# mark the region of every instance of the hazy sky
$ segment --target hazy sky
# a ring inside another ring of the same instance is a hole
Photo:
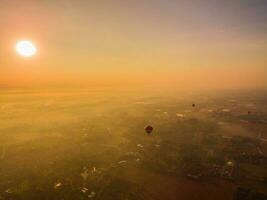
[[[267,86],[267,0],[261,0],[0,0],[0,85],[7,86],[40,86],[44,87],[59,86],[73,87],[78,86],[108,85],[115,86],[145,86],[183,88],[250,88]],[[15,42],[21,39],[30,39],[38,45],[38,53],[35,57],[28,59],[20,57],[14,50]]]

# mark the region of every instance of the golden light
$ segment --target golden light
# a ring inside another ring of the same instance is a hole
[[[23,40],[16,43],[16,50],[18,54],[24,57],[31,57],[35,55],[37,51],[37,49],[33,42],[27,40]]]

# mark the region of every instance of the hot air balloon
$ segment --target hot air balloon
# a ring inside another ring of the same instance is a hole
[[[153,127],[149,125],[145,127],[145,130],[148,135],[152,133],[153,129]]]
[[[195,107],[195,104],[193,102],[192,107]]]

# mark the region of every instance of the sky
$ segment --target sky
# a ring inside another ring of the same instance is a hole
[[[263,0],[139,0],[6,0],[0,0],[0,87],[135,87],[140,88],[144,87],[178,89],[240,89],[267,88],[267,1]],[[30,39],[38,46],[38,52],[33,58],[23,58],[14,51],[16,42],[23,39]]]

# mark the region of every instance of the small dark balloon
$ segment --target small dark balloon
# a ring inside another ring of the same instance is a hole
[[[147,134],[151,134],[153,130],[153,127],[149,125],[145,127],[145,130]]]
[[[192,107],[195,107],[195,104],[193,102]]]
[[[248,115],[252,114],[251,113],[251,111],[248,111]]]

